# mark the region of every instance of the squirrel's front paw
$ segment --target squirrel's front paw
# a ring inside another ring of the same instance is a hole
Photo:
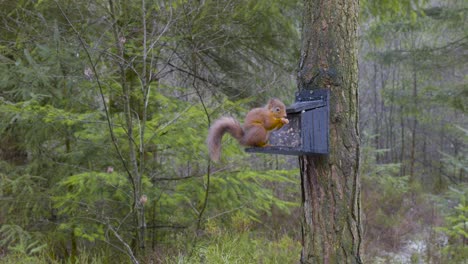
[[[285,118],[281,118],[281,122],[284,124],[288,124],[289,122],[289,120]]]

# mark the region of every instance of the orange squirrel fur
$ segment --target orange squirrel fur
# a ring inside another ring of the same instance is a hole
[[[281,128],[284,124],[288,124],[289,120],[286,117],[286,107],[279,99],[270,99],[268,103],[265,107],[252,109],[246,116],[243,128],[238,121],[231,117],[223,117],[215,121],[209,130],[207,141],[210,156],[213,161],[218,161],[221,153],[221,141],[224,134],[229,133],[242,145],[256,147],[262,147],[267,146],[268,139],[270,131]]]

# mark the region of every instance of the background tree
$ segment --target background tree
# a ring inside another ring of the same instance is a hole
[[[450,255],[446,252],[460,246],[456,239],[444,246],[439,243],[449,236],[449,232],[441,232],[439,228],[447,217],[458,213],[457,203],[463,204],[464,189],[466,189],[466,159],[459,154],[466,156],[466,137],[463,132],[466,125],[466,109],[459,100],[466,100],[466,50],[467,44],[466,1],[389,1],[382,3],[367,1],[362,2],[362,32],[360,60],[360,101],[365,103],[360,104],[360,126],[363,138],[362,172],[363,194],[364,225],[366,229],[364,246],[369,257],[385,258],[389,261],[398,261],[399,255],[382,256],[382,247],[388,252],[409,251],[407,245],[423,243],[426,247],[407,255],[430,263],[451,262],[457,263],[457,254]],[[384,242],[376,236],[388,237]]]
[[[360,223],[359,141],[358,124],[358,96],[357,47],[358,1],[335,1],[326,0],[322,1],[304,1],[304,7],[301,54],[298,77],[298,88],[311,90],[321,88],[330,89],[330,156],[300,156],[304,218],[303,229],[303,245],[301,263],[360,263],[361,230]]]

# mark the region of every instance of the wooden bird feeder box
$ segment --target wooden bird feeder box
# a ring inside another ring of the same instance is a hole
[[[319,89],[317,90],[303,90],[296,93],[296,102],[287,108],[287,117],[289,120],[289,124],[283,126],[281,129],[271,132],[269,138],[269,146],[265,147],[259,147],[247,148],[245,152],[253,152],[275,154],[294,155],[329,154],[329,90],[325,89]]]

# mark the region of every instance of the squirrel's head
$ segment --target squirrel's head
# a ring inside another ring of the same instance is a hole
[[[268,108],[276,117],[281,118],[286,118],[287,114],[286,113],[286,108],[284,104],[279,100],[275,98],[271,99],[270,99],[268,103]]]

